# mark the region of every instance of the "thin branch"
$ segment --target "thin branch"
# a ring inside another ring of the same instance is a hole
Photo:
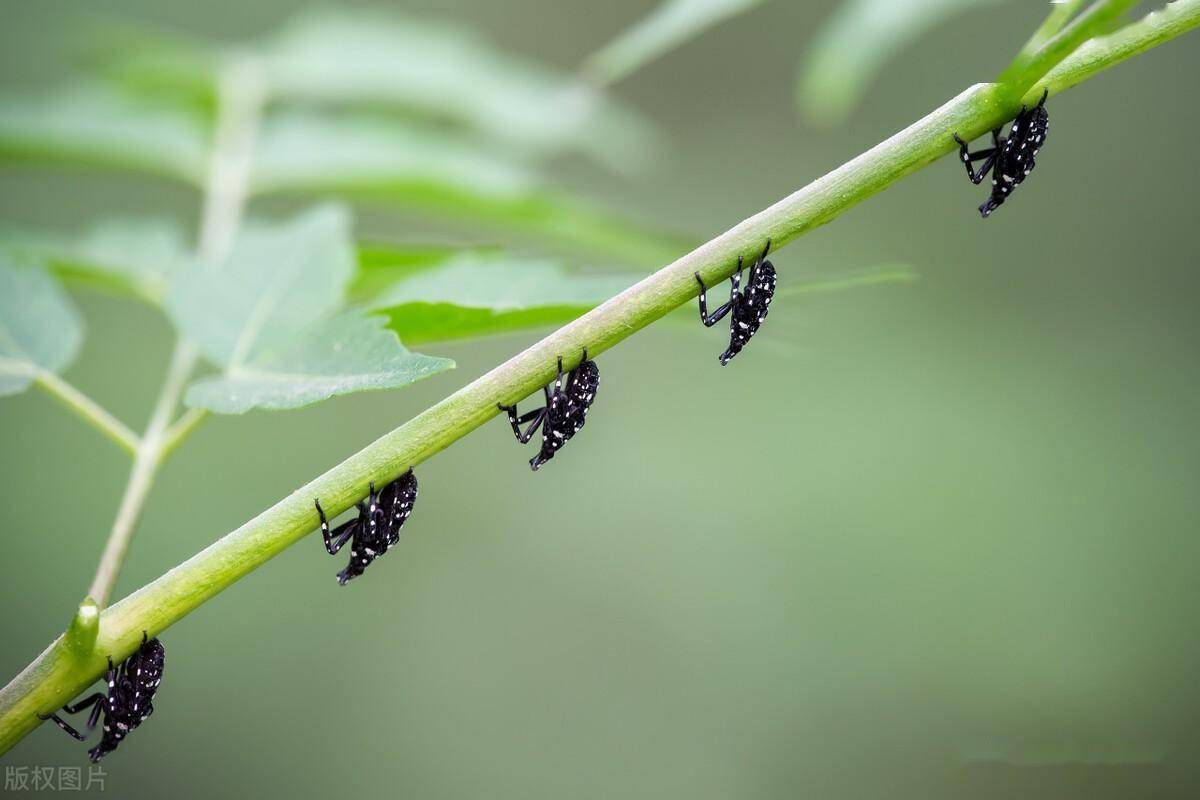
[[[131,455],[136,455],[140,443],[138,435],[91,398],[57,375],[47,371],[38,372],[35,382],[41,388],[114,442]]]
[[[737,254],[757,253],[768,236],[779,246],[828,221],[854,205],[955,149],[952,131],[974,137],[1011,119],[1020,106],[1003,85],[981,84],[972,87],[900,133],[695,250],[524,351],[322,475],[179,566],[104,611],[95,647],[87,656],[73,655],[57,640],[0,692],[0,754],[39,724],[37,715],[54,709],[86,688],[105,668],[105,655],[122,660],[138,646],[144,629],[154,636],[316,528],[313,497],[320,497],[328,512],[338,513],[354,504],[369,480],[381,485],[445,448],[497,415],[496,402],[514,402],[533,392],[550,379],[556,356],[562,353],[571,367],[583,345],[599,354],[697,295],[693,271],[699,271],[711,286],[732,275]],[[1200,0],[1178,0],[1155,17],[1092,44],[1083,60],[1068,58],[1043,81],[1056,93],[1132,55],[1200,25]]]
[[[1101,33],[1104,29],[1137,4],[1140,0],[1099,0],[1086,9],[1055,34],[1032,55],[1028,62],[1010,82],[1016,91],[1023,93],[1051,69],[1077,50],[1083,43]]]
[[[177,419],[167,430],[163,442],[163,458],[169,456],[182,441],[186,439],[203,420],[207,418],[208,414],[207,409],[191,408]]]
[[[1015,58],[997,78],[995,82],[1004,83],[1011,81],[1021,74],[1028,66],[1037,52],[1070,21],[1087,2],[1087,0],[1065,0],[1054,5],[1044,21],[1025,44]]]
[[[205,193],[197,253],[205,263],[212,264],[224,258],[231,246],[244,211],[249,184],[249,168],[261,110],[265,101],[264,83],[255,64],[238,60],[222,75],[218,95],[218,118]],[[185,414],[178,425],[171,426],[171,420],[199,358],[199,348],[182,337],[177,341],[166,377],[140,445],[115,519],[88,595],[102,608],[107,604],[157,472],[165,459],[202,418],[204,414]]]
[[[139,447],[112,527],[88,594],[101,609],[106,606],[142,510],[164,455],[165,433],[196,360],[196,348],[182,340],[176,345],[166,379]]]

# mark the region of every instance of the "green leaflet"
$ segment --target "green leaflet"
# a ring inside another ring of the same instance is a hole
[[[469,29],[455,24],[394,14],[341,9],[304,11],[274,35],[240,44],[239,53],[261,65],[272,97],[290,103],[385,108],[434,121],[452,123],[519,152],[538,154],[574,150],[621,169],[645,156],[653,133],[645,120],[573,77],[496,47]],[[216,73],[226,53],[223,46],[142,35],[145,45],[138,48],[127,36],[112,73],[129,85],[156,90],[185,89],[195,97],[211,96]]]
[[[996,4],[1005,0],[845,0],[818,33],[800,67],[797,84],[797,102],[800,109],[810,120],[825,125],[835,125],[845,119],[859,103],[871,82],[889,60],[928,30],[956,14],[982,6]]]
[[[93,166],[144,171],[197,184],[201,182],[207,163],[206,127],[202,122],[176,109],[149,104],[107,88],[89,84],[75,84],[59,90],[32,96],[0,96],[0,159],[12,161],[50,160]]]
[[[227,258],[216,264],[198,263],[179,274],[168,297],[168,310],[176,324],[224,372],[220,377],[198,380],[186,393],[185,403],[223,413],[241,413],[254,408],[280,409],[301,407],[332,396],[368,389],[397,388],[453,366],[451,361],[408,352],[382,324],[360,312],[339,313],[344,290],[355,268],[348,213],[336,206],[320,206],[283,223],[246,225]]]
[[[606,85],[626,77],[655,59],[727,19],[761,4],[766,0],[665,0],[659,6],[589,58],[585,65],[585,72],[599,84]]]
[[[533,169],[455,134],[376,116],[287,112],[268,121],[261,134],[251,181],[256,192],[333,193],[353,199],[404,207],[539,238],[604,253],[638,264],[658,265],[675,257],[686,248],[679,241],[647,231],[577,201],[546,190]]]
[[[257,408],[276,410],[298,408],[339,395],[368,390],[397,388],[453,367],[454,361],[410,352],[401,345],[394,332],[385,328],[386,319],[348,312],[331,318],[317,321],[297,332],[291,342],[258,351],[252,361],[228,368],[221,376],[201,379],[191,385],[184,399],[189,406],[206,408],[219,413],[241,413]]]
[[[547,190],[534,168],[494,145],[468,139],[460,133],[379,115],[287,110],[267,115],[257,141],[251,176],[252,192],[332,194],[369,202],[400,206],[466,223],[499,229],[508,235],[553,241],[567,246],[609,254],[623,260],[648,266],[663,264],[687,248],[679,240],[646,230],[576,199]],[[66,86],[36,98],[0,97],[0,160],[54,162],[148,172],[200,186],[207,168],[207,122],[177,108],[88,84]],[[160,298],[162,286],[139,287]]]
[[[0,253],[0,396],[21,393],[33,383],[41,372],[59,373],[75,359],[82,341],[83,327],[78,313],[55,279],[39,266],[17,264],[11,256]]]
[[[52,268],[56,274],[69,282],[114,293],[130,295],[156,305],[163,305],[171,278],[189,262],[192,256],[182,230],[167,219],[115,218],[101,221],[76,237],[57,233],[11,230],[0,231],[0,249],[34,256]]]
[[[419,342],[482,336],[568,322],[632,285],[644,276],[637,274],[576,275],[555,262],[514,257],[500,253],[466,253],[451,258],[441,265],[416,272],[394,284],[369,304],[374,309],[384,311],[389,315],[389,326],[407,342]]]

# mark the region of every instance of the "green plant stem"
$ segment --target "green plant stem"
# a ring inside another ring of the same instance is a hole
[[[205,263],[214,263],[225,257],[231,246],[244,211],[249,184],[249,170],[260,113],[265,100],[263,84],[256,65],[249,62],[234,62],[222,76],[218,97],[218,117],[205,192],[197,254]],[[173,426],[171,421],[188,381],[199,359],[199,351],[193,343],[181,337],[176,344],[164,382],[145,432],[136,451],[133,466],[113,525],[88,595],[102,608],[106,606],[159,468],[165,459],[200,422],[205,414],[188,412]]]
[[[165,381],[135,456],[129,477],[112,527],[88,594],[101,609],[106,606],[142,510],[163,459],[167,428],[196,360],[196,349],[183,340],[176,345]]]
[[[1034,53],[1027,63],[1009,83],[1016,92],[1023,94],[1049,71],[1086,41],[1102,32],[1105,28],[1137,4],[1140,0],[1098,0],[1051,37]]]
[[[177,419],[166,432],[163,444],[163,457],[169,456],[194,430],[208,415],[207,409],[191,408]]]
[[[57,375],[47,371],[41,371],[37,376],[35,381],[37,385],[118,445],[132,455],[136,455],[140,444],[138,435],[91,398]]]
[[[1036,53],[1072,19],[1088,0],[1067,0],[1054,5],[1044,21],[1021,49],[1019,53],[1003,72],[997,77],[996,82],[1005,83],[1014,80],[1029,65]]]
[[[54,709],[86,688],[104,669],[106,655],[122,660],[136,648],[144,630],[154,636],[316,528],[313,499],[319,496],[328,512],[340,513],[358,500],[368,480],[381,485],[445,448],[498,414],[496,402],[512,403],[532,393],[552,377],[556,355],[563,354],[568,367],[574,365],[584,344],[594,353],[602,352],[697,296],[696,270],[713,286],[732,275],[737,254],[757,254],[768,236],[780,247],[956,148],[950,133],[977,136],[1013,118],[1020,105],[1000,84],[981,84],[972,87],[922,119],[853,160],[729,230],[549,336],[344,461],[180,565],[104,611],[94,649],[86,656],[71,655],[62,644],[62,636],[0,692],[0,754],[39,724],[37,715]],[[1072,56],[1046,77],[1045,83],[1056,93],[1150,47],[1200,25],[1200,0],[1179,0],[1155,18],[1090,44],[1082,62]]]

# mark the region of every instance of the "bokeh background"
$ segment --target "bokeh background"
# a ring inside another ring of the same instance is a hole
[[[1196,797],[1199,645],[1196,629],[1200,458],[1195,139],[1200,42],[1194,35],[1135,59],[1051,101],[1053,128],[1036,176],[985,224],[974,209],[985,195],[947,158],[777,254],[784,280],[837,275],[882,263],[911,263],[920,282],[789,300],[777,306],[762,337],[725,370],[715,364],[723,333],[660,323],[604,355],[602,389],[587,432],[536,476],[498,420],[421,466],[422,495],[401,549],[345,589],[316,538],[302,542],[165,632],[170,663],[153,720],[106,762],[108,792],[120,797],[367,796],[432,797]],[[846,160],[1003,66],[1043,16],[1044,3],[1007,3],[953,19],[895,58],[845,125],[830,130],[799,123],[792,101],[796,59],[834,3],[772,4],[723,24],[613,88],[656,123],[668,145],[649,166],[623,177],[565,159],[553,167],[555,179],[656,226],[704,240]],[[115,594],[132,591],[541,335],[534,333],[421,348],[457,359],[459,369],[401,391],[350,396],[301,411],[212,418],[163,470]],[[0,561],[0,675],[13,676],[65,625],[90,578],[127,475],[127,459],[40,393],[0,401],[0,501],[7,531]],[[69,377],[137,429],[144,425],[171,344],[170,326],[150,308],[113,297],[79,294],[89,338]],[[427,0],[403,7],[476,26],[502,46],[568,69],[647,11],[648,2]],[[196,217],[194,194],[148,178],[20,167],[0,172],[0,215],[10,223],[77,227],[111,211]],[[0,41],[2,88],[28,91],[78,70],[71,52],[92,3],[6,3]],[[123,17],[229,38],[270,31],[302,5],[281,0],[192,4],[123,0],[103,9]],[[3,758],[6,765],[83,764],[85,748],[45,725]],[[387,236],[393,216],[360,215],[360,234]]]

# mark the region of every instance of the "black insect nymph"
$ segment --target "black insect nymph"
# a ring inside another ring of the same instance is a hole
[[[728,314],[730,315],[730,342],[728,348],[718,358],[723,366],[739,353],[761,326],[768,313],[777,282],[776,272],[771,262],[766,260],[771,244],[769,238],[764,249],[751,268],[745,292],[739,289],[744,260],[739,255],[737,271],[731,279],[730,300],[709,314],[707,310],[706,287],[698,272],[694,273],[696,281],[700,285],[699,306],[701,322],[707,327],[713,326]]]
[[[540,427],[542,431],[542,443],[539,453],[529,461],[534,471],[554,456],[585,424],[586,415],[596,396],[599,382],[599,370],[597,364],[589,358],[584,347],[579,365],[568,373],[565,388],[562,356],[558,356],[556,381],[544,387],[545,406],[518,416],[516,405],[509,406],[498,404],[499,408],[506,412],[514,434],[520,444],[528,443]],[[520,424],[531,423],[523,433],[520,428]]]
[[[107,693],[97,692],[73,705],[67,704],[62,707],[63,712],[73,714],[92,708],[82,734],[55,713],[40,718],[55,721],[58,727],[79,741],[85,741],[103,714],[102,736],[99,744],[87,751],[91,761],[96,762],[116,749],[126,736],[148,718],[154,711],[152,702],[161,680],[165,661],[165,649],[157,638],[149,639],[144,631],[141,646],[116,669],[110,656],[106,673]]]
[[[351,541],[351,558],[345,569],[336,575],[339,585],[344,585],[350,580],[361,575],[374,560],[385,553],[399,541],[400,531],[413,509],[418,491],[418,483],[411,468],[376,494],[374,484],[370,483],[367,501],[357,503],[358,516],[331,531],[325,514],[318,500],[314,501],[320,520],[320,526],[326,550],[331,555],[337,554],[347,541]]]
[[[979,208],[982,217],[987,218],[1035,168],[1037,156],[1045,141],[1048,129],[1048,113],[1044,106],[1049,93],[1047,88],[1038,104],[1031,109],[1023,107],[1013,122],[1007,137],[1000,137],[1002,127],[992,131],[993,147],[973,152],[968,152],[968,145],[956,133],[953,137],[960,147],[960,157],[973,184],[981,183],[990,170],[993,174],[991,195]],[[985,160],[978,171],[973,170],[972,164],[979,159]]]

